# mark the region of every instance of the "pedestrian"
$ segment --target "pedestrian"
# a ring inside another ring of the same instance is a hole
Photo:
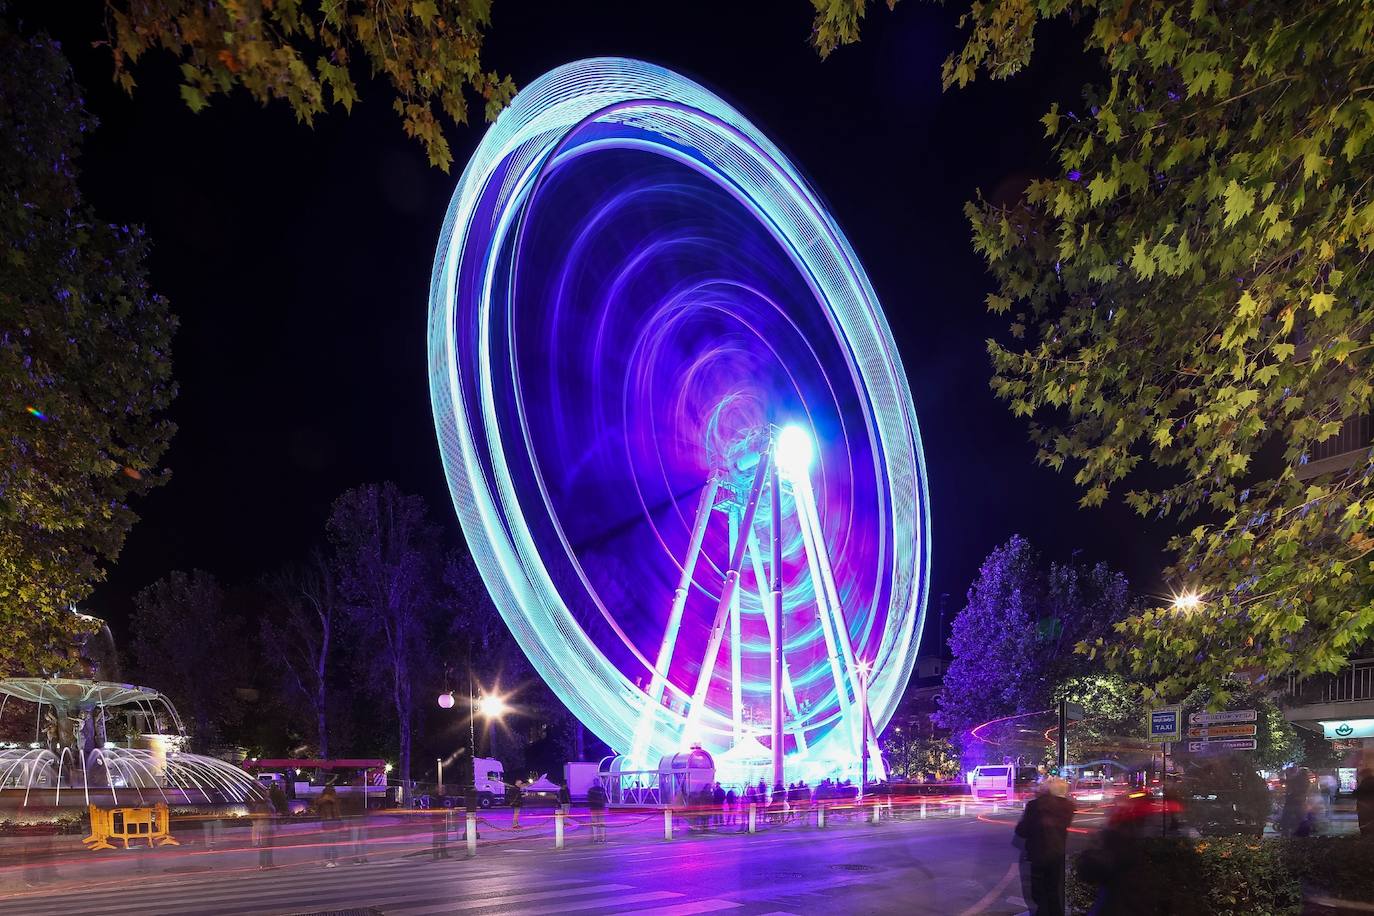
[[[353,865],[366,864],[367,858],[366,850],[368,839],[368,817],[366,793],[362,786],[356,786],[360,791],[350,793],[347,800],[347,818],[351,841]]]
[[[514,784],[509,786],[507,794],[512,811],[512,829],[520,829],[520,819],[523,801],[523,789],[522,784],[519,780]]]
[[[273,867],[273,815],[271,803],[267,800],[250,802],[249,811],[251,822],[251,841],[253,846],[259,850],[258,870],[266,870]]]
[[[591,831],[591,842],[596,843],[606,843],[605,813],[607,801],[607,795],[599,780],[592,783],[587,792],[587,803],[590,817]]]
[[[1335,773],[1327,772],[1318,776],[1318,783],[1322,804],[1322,814],[1324,819],[1329,819],[1332,813],[1334,800],[1338,790],[1338,783]]]
[[[725,812],[726,792],[720,783],[716,782],[713,787],[711,797],[711,801],[715,810],[713,821],[716,826],[723,825]]]
[[[558,800],[564,819],[570,814],[570,804],[571,798],[568,786],[565,784],[559,787],[558,796]]]
[[[1307,813],[1310,782],[1308,772],[1300,767],[1290,767],[1285,773],[1284,782],[1285,792],[1282,810],[1278,826],[1280,833],[1286,836],[1294,836]]]
[[[1366,837],[1374,837],[1374,768],[1366,768],[1360,772],[1358,781],[1353,793],[1356,800],[1357,819],[1360,833]]]
[[[450,825],[451,809],[441,808],[430,813],[432,830],[431,858],[435,861],[449,858],[447,847]]]
[[[1024,859],[1029,871],[1034,916],[1064,916],[1064,875],[1067,832],[1074,814],[1074,805],[1067,797],[1068,787],[1064,779],[1052,778],[1041,784],[1039,794],[1027,803],[1021,819],[1015,829],[1015,835],[1024,843]]]
[[[289,801],[280,783],[274,781],[269,790],[269,799],[272,808],[277,816],[282,817],[290,816],[290,808]]]
[[[325,868],[337,868],[338,849],[337,833],[342,825],[340,804],[335,787],[330,783],[323,790],[317,802],[317,811],[320,821],[324,851]]]
[[[735,826],[737,823],[737,813],[739,800],[735,788],[731,787],[725,794],[725,800],[726,822],[727,826]]]
[[[1143,845],[1147,824],[1156,824],[1160,814],[1160,805],[1153,804],[1144,790],[1131,794],[1115,806],[1105,826],[1098,835],[1098,844],[1081,853],[1076,862],[1076,876],[1081,882],[1099,887],[1090,912],[1091,916],[1145,916],[1161,912],[1160,887],[1144,870]],[[1167,811],[1168,805],[1162,797],[1160,803]]]

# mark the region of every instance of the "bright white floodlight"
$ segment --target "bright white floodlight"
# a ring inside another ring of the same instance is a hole
[[[811,437],[801,425],[792,424],[783,428],[779,433],[776,444],[776,459],[778,467],[785,476],[795,479],[804,476],[808,471],[813,458],[814,451]]]
[[[479,714],[488,719],[499,719],[508,711],[508,707],[503,698],[495,695],[484,695],[477,702]]]

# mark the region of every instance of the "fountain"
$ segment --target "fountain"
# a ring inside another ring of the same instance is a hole
[[[264,792],[250,775],[224,760],[185,752],[186,733],[171,701],[154,689],[135,685],[75,678],[0,678],[0,722],[11,698],[35,705],[34,740],[26,746],[14,743],[0,745],[0,808],[171,804],[196,805],[241,804],[266,798]]]

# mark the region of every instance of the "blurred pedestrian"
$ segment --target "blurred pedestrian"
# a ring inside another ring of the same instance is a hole
[[[566,818],[570,812],[570,804],[571,798],[568,786],[565,784],[559,787],[558,796],[558,802],[561,808],[563,816]]]
[[[1284,782],[1284,799],[1278,827],[1280,833],[1287,837],[1295,835],[1307,815],[1309,804],[1310,780],[1307,769],[1299,767],[1290,767],[1285,771]]]
[[[351,840],[351,853],[353,865],[365,864],[367,860],[366,848],[368,841],[368,815],[366,794],[363,786],[359,784],[356,791],[350,793],[346,799],[347,803],[344,807]]]
[[[512,811],[512,829],[520,829],[520,818],[523,801],[523,790],[521,782],[518,779],[516,783],[508,787],[507,794]]]
[[[711,801],[714,808],[714,812],[712,820],[714,824],[718,826],[724,823],[726,793],[721,784],[716,781],[711,791]]]
[[[1328,772],[1321,774],[1318,778],[1318,786],[1322,803],[1322,815],[1324,819],[1329,819],[1332,813],[1334,800],[1338,790],[1338,782],[1334,773]]]
[[[725,794],[726,826],[734,826],[737,822],[737,812],[739,799],[735,788],[731,787]]]
[[[317,801],[317,811],[320,821],[326,868],[337,868],[338,848],[338,831],[342,825],[340,803],[335,787],[331,784],[325,787]]]
[[[1042,783],[1038,795],[1027,803],[1021,819],[1015,829],[1015,834],[1024,844],[1025,861],[1030,873],[1030,886],[1035,916],[1064,916],[1064,876],[1067,832],[1074,815],[1074,804],[1067,798],[1068,786],[1064,779],[1052,778]]]
[[[1357,819],[1360,832],[1363,836],[1374,837],[1374,768],[1366,768],[1360,772],[1353,794],[1356,800]]]
[[[1077,860],[1077,877],[1086,883],[1099,887],[1089,916],[1144,916],[1161,911],[1159,907],[1160,889],[1146,878],[1143,871],[1143,841],[1147,822],[1154,823],[1159,817],[1159,807],[1152,804],[1146,792],[1140,791],[1132,794],[1115,806],[1098,838],[1098,844],[1083,853]],[[1167,809],[1170,805],[1162,797],[1160,803]]]
[[[441,808],[430,813],[432,832],[431,856],[434,861],[449,858],[447,845],[451,824],[451,809]]]
[[[251,845],[259,850],[258,869],[265,870],[273,867],[273,809],[270,801],[252,801],[249,806],[249,815],[251,819]]]
[[[599,780],[592,783],[587,792],[587,803],[589,811],[591,828],[591,842],[596,843],[606,843],[605,813],[607,801],[606,793]]]

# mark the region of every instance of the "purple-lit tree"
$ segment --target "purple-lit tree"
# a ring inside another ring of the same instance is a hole
[[[410,785],[415,686],[433,663],[430,650],[431,625],[438,605],[435,585],[441,578],[437,528],[430,522],[423,498],[402,493],[393,482],[364,485],[345,492],[334,503],[326,528],[335,552],[335,565],[342,604],[360,648],[356,652],[370,690],[390,700],[397,718],[399,742],[397,775],[403,785]]]
[[[1094,663],[1072,650],[1077,643],[1104,634],[1129,610],[1129,589],[1124,577],[1102,564],[1091,566],[1077,561],[1044,565],[1031,544],[1018,534],[992,551],[982,564],[979,575],[968,592],[967,606],[953,620],[950,642],[953,659],[944,679],[935,719],[963,747],[969,729],[988,720],[1050,708],[1056,686],[1074,676],[1094,670]]]

